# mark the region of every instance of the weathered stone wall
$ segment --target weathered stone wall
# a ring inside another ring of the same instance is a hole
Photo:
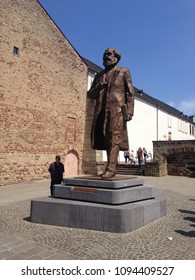
[[[186,165],[193,163],[195,163],[195,140],[179,140],[177,141],[153,141],[153,162],[150,164],[146,164],[146,175],[151,176],[162,176],[168,174],[168,175],[185,176],[189,173],[186,170]]]
[[[181,176],[188,176],[188,174],[186,164],[167,164],[167,173],[168,175]]]
[[[153,141],[153,160],[159,162],[167,162],[169,158],[174,158],[174,162],[177,163],[186,163],[195,162],[195,140],[180,140],[176,141]],[[168,162],[171,163],[173,162]]]
[[[150,176],[159,177],[167,175],[167,164],[160,162],[146,162],[145,167],[145,176]]]
[[[81,58],[44,10],[36,0],[5,0],[0,2],[0,9],[1,13],[0,22],[0,45],[1,52],[0,61],[1,80],[0,91],[0,135],[1,139],[0,156],[0,184],[14,183],[23,180],[34,180],[48,177],[47,169],[50,162],[53,161],[56,154],[61,154],[63,163],[67,154],[71,151],[75,154],[78,159],[78,173],[82,172],[84,134],[85,128],[86,95],[87,81],[87,67]],[[13,47],[18,47],[18,54],[13,53]]]

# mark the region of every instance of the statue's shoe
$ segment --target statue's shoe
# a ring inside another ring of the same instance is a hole
[[[106,172],[104,173],[100,176],[104,179],[111,178],[115,176],[116,174],[116,172],[114,172],[107,170],[108,171],[104,171]]]

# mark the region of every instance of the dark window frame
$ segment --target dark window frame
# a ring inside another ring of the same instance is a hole
[[[19,55],[19,47],[14,46],[13,49],[13,54],[15,55]]]

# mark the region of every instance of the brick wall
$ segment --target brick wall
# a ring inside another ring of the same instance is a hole
[[[165,162],[174,163],[172,162],[171,161],[171,157],[174,162],[179,164],[186,163],[195,162],[195,140],[178,140],[176,141],[153,141],[153,160],[159,162]]]
[[[154,151],[153,158],[154,162],[150,165],[146,165],[146,175],[151,176],[153,173],[153,176],[162,176],[168,174],[168,175],[183,176],[187,176],[188,174],[186,167],[189,164],[195,164],[195,140],[180,140],[176,141],[153,141],[153,153]]]
[[[85,128],[86,95],[87,81],[87,67],[76,51],[60,31],[44,10],[36,0],[5,0],[0,2],[1,17],[0,20],[1,38],[0,49],[1,53],[0,60],[0,71],[1,75],[0,94],[0,121],[1,125],[0,130],[1,143],[0,152],[0,184],[5,184],[18,182],[24,180],[33,180],[42,179],[48,176],[47,168],[50,162],[53,161],[56,154],[60,154],[63,161],[68,153],[72,150],[78,159],[78,173],[82,172],[84,132]],[[18,47],[18,54],[13,54],[13,47]]]

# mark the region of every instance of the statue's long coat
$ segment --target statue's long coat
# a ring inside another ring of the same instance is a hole
[[[108,71],[104,70],[96,75],[90,90],[88,92],[88,96],[96,101],[95,104],[94,116],[92,124],[91,137],[91,145],[93,149],[102,150],[107,150],[109,144],[116,144],[120,146],[120,150],[126,150],[129,148],[128,141],[126,121],[124,119],[124,115],[122,111],[123,105],[126,105],[127,111],[128,114],[133,116],[134,110],[134,90],[130,73],[128,69],[120,66],[115,66],[112,70]],[[99,91],[99,86],[100,82],[106,80],[108,85],[103,89]]]

